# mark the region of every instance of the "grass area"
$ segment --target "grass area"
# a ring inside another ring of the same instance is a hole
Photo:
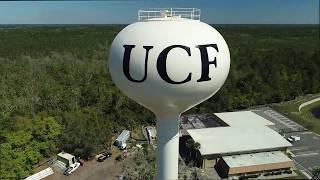
[[[115,158],[122,154],[122,151],[118,149],[120,148],[113,146],[111,151],[112,153],[112,158],[115,159],[117,159]]]
[[[141,127],[137,127],[134,129],[133,130],[131,135],[133,139],[140,141],[145,141],[146,140],[144,135],[143,135]]]
[[[303,103],[313,99],[320,96],[319,95],[319,94],[311,96],[299,97],[294,100],[280,103],[272,105],[272,108],[282,113],[291,119],[295,121],[300,124],[306,128],[319,134],[320,134],[320,119],[315,116],[312,112],[312,110],[316,108],[320,108],[320,103],[319,101],[311,104],[301,109],[301,114],[299,111],[299,105]]]

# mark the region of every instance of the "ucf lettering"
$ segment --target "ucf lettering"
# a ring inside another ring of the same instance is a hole
[[[191,56],[191,52],[189,47],[182,45],[172,45],[162,50],[157,59],[157,70],[159,75],[162,79],[168,83],[173,84],[182,84],[187,82],[191,80],[192,75],[191,71],[184,80],[180,81],[175,81],[170,78],[167,72],[166,61],[167,63],[167,56],[169,52],[173,49],[178,48],[185,50],[187,56]],[[212,60],[209,60],[207,49],[212,48],[219,52],[218,46],[215,44],[205,44],[203,45],[197,45],[196,48],[198,48],[200,52],[201,58],[202,68],[201,77],[196,81],[199,82],[207,81],[211,80],[211,77],[209,77],[209,66],[212,65],[216,68],[217,66],[217,60],[215,56]],[[147,77],[148,59],[149,51],[154,47],[152,46],[142,46],[145,50],[145,62],[144,75],[142,79],[135,79],[131,77],[130,72],[130,66],[129,68],[131,52],[135,45],[122,45],[125,49],[123,59],[123,71],[127,79],[133,82],[141,83],[141,82],[145,81]]]

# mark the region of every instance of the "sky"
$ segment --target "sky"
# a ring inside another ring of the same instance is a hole
[[[319,24],[319,0],[192,0],[117,0],[93,1],[89,0],[85,1],[43,1],[0,1],[0,24],[128,24],[137,21],[137,11],[140,9],[151,8],[174,7],[192,7],[201,9],[201,21],[212,24]]]

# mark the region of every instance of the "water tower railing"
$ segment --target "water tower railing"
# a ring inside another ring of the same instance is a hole
[[[138,20],[140,21],[144,21],[156,18],[182,18],[196,20],[200,20],[201,10],[197,8],[149,8],[151,9],[139,10],[138,13]]]

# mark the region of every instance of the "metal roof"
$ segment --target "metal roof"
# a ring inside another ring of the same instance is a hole
[[[273,125],[275,124],[271,122],[255,113],[251,111],[239,111],[237,112],[231,112],[219,113],[215,113],[215,115],[219,117],[219,118],[230,126],[233,127],[238,126],[243,127],[262,126]]]
[[[271,152],[265,152],[249,154],[236,155],[230,156],[226,156],[222,157],[223,159],[230,168],[259,165],[277,163],[287,162],[291,162],[293,161],[280,151],[273,151]]]
[[[188,114],[186,115],[182,115],[179,119],[179,125],[181,129],[197,129],[214,127],[218,127],[229,126],[224,122],[220,119],[220,118],[213,114]]]
[[[61,152],[58,154],[57,155],[65,159],[68,159],[69,160],[73,158],[74,156],[75,158],[75,156],[65,152]]]
[[[222,154],[242,152],[249,152],[251,151],[282,148],[293,146],[279,134],[273,130],[265,126],[251,126],[249,125],[245,127],[236,126],[234,127],[219,127],[199,129],[191,129],[187,130],[188,134],[197,142],[201,143],[200,152],[203,155],[218,154]]]
[[[123,130],[121,134],[118,136],[116,140],[119,141],[126,141],[128,138],[130,133],[131,132],[127,130]]]

